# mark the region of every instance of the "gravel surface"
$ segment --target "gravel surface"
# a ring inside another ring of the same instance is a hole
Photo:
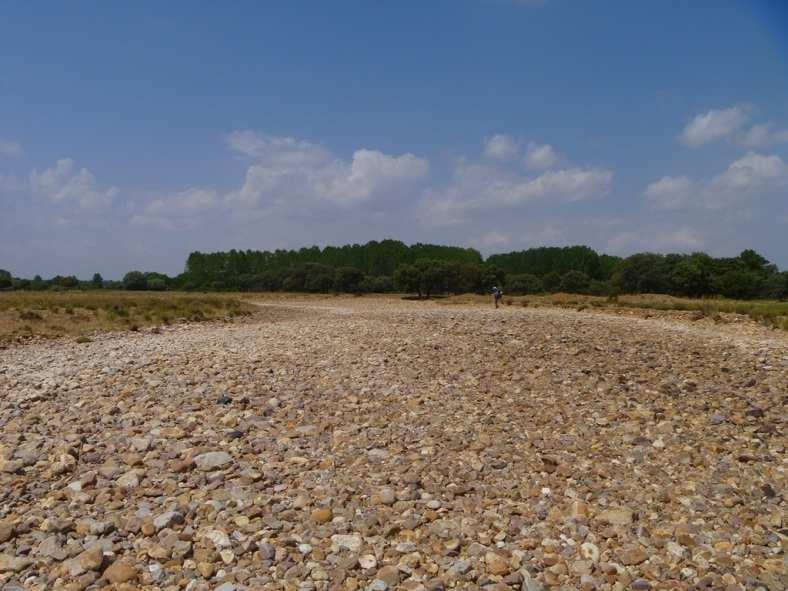
[[[0,352],[0,589],[136,589],[437,590],[446,588],[491,590],[703,588],[783,590],[786,584],[785,420],[788,397],[788,337],[753,325],[739,331],[664,319],[646,320],[564,310],[505,307],[498,309],[369,298],[330,298],[262,307],[261,318],[244,323],[206,324],[101,336],[89,343],[57,342],[12,347]]]

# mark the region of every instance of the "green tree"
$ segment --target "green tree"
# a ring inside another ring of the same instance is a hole
[[[92,286],[96,288],[102,288],[104,282],[103,278],[100,273],[96,272],[93,276],[91,282]]]
[[[508,275],[506,282],[506,289],[510,294],[520,295],[535,294],[543,291],[543,286],[542,282],[537,276],[527,273],[522,274]]]
[[[448,274],[448,264],[444,261],[436,259],[420,259],[415,265],[419,273],[421,291],[425,294],[427,298],[436,293],[443,293],[447,290]]]
[[[761,292],[761,288],[763,284],[763,278],[756,272],[745,269],[740,268],[729,270],[715,278],[714,287],[716,292],[726,297],[738,299],[750,299],[756,297]]]
[[[611,294],[611,285],[609,281],[603,281],[595,279],[591,279],[589,283],[588,292],[589,294],[597,296],[607,296]]]
[[[367,293],[385,293],[393,291],[394,285],[392,278],[387,276],[382,275],[377,277],[370,276],[366,276],[361,283],[360,290]]]
[[[670,285],[670,270],[664,255],[649,253],[638,253],[628,257],[620,263],[613,276],[613,286],[621,293],[668,293]]]
[[[68,276],[58,276],[56,283],[61,287],[65,289],[71,289],[75,288],[79,286],[79,281],[75,276],[72,275]]]
[[[740,253],[738,258],[746,269],[757,272],[764,272],[771,266],[768,260],[752,249],[746,249]]]
[[[404,293],[411,293],[416,292],[420,298],[422,297],[421,280],[421,275],[419,270],[415,265],[405,264],[400,266],[394,271],[393,280],[396,289]]]
[[[363,290],[361,287],[364,280],[364,275],[358,268],[347,266],[336,268],[334,275],[334,282],[333,286],[336,291],[350,293],[357,293]]]
[[[561,279],[561,274],[557,271],[550,271],[542,277],[543,290],[549,293],[554,293],[558,291],[560,287]]]
[[[486,264],[482,267],[481,274],[481,278],[480,293],[489,293],[493,286],[501,287],[505,284],[506,274],[504,270],[495,264]]]
[[[10,272],[6,270],[0,269],[0,289],[9,289],[12,285],[12,276]]]
[[[45,290],[47,286],[45,282],[40,275],[35,275],[31,282],[30,289],[36,291],[41,291]]]
[[[687,258],[678,263],[674,268],[671,274],[670,280],[673,286],[673,290],[678,295],[684,295],[694,297],[700,296],[707,292],[708,288],[708,281],[706,276],[698,262],[690,258]]]
[[[166,281],[158,277],[154,277],[150,279],[146,279],[147,289],[151,291],[165,291],[167,288]]]
[[[561,277],[560,285],[560,289],[562,292],[580,294],[587,293],[589,288],[590,278],[586,273],[576,270],[570,270]]]
[[[788,299],[788,271],[782,271],[784,272],[774,274],[767,280],[765,293],[766,297],[773,299],[784,300]]]
[[[139,271],[131,271],[126,273],[123,279],[123,283],[124,289],[137,291],[146,290],[148,286],[145,274]]]

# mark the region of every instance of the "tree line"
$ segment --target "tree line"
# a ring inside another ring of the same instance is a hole
[[[682,254],[639,253],[623,258],[598,253],[587,246],[543,247],[489,256],[486,261],[476,249],[426,244],[407,245],[394,239],[335,247],[314,247],[295,250],[258,251],[194,252],[189,255],[183,273],[175,277],[153,272],[130,271],[119,281],[105,281],[98,273],[86,282],[71,276],[58,276],[45,280],[38,276],[31,279],[16,278],[0,269],[0,289],[53,290],[72,289],[183,290],[218,291],[260,291],[370,293],[403,292],[428,297],[438,294],[488,293],[494,284],[514,295],[560,292],[599,295],[654,293],[691,297],[723,296],[740,299],[788,299],[788,271],[782,271],[754,250],[746,250],[736,257],[716,258],[704,253]]]

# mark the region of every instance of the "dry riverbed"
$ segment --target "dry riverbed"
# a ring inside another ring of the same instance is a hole
[[[59,341],[12,346],[0,352],[0,589],[370,590],[509,589],[784,589],[786,584],[785,411],[788,398],[788,335],[752,325],[743,330],[665,318],[648,320],[560,309],[454,306],[380,298],[329,298],[267,304],[249,321],[176,326],[99,336],[86,343]]]

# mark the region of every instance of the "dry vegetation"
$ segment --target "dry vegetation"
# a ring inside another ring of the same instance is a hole
[[[143,327],[165,325],[187,321],[192,322],[230,318],[252,313],[254,307],[234,296],[222,294],[203,294],[97,291],[82,292],[12,292],[0,293],[0,342],[38,337],[74,336],[84,341],[91,333],[124,330],[137,330]]]
[[[278,302],[325,299],[325,295],[278,293],[212,293],[101,291],[73,292],[0,292],[0,343],[35,338],[75,337],[85,343],[93,333],[123,330],[133,331],[150,326],[164,326],[180,322],[194,322],[233,318],[254,313],[256,309],[252,302],[259,300]],[[609,313],[636,313],[648,317],[651,311],[675,312],[692,320],[709,319],[721,323],[741,321],[745,316],[766,326],[788,330],[788,302],[717,299],[689,299],[657,294],[634,295],[611,298],[570,294],[505,296],[504,305],[569,308],[581,311],[601,311]],[[490,305],[490,297],[468,294],[436,299],[439,303],[448,305],[463,304]],[[381,295],[365,295],[365,299],[390,299],[404,296]]]
[[[504,298],[504,305],[561,307],[582,310],[599,310],[610,312],[625,310],[650,310],[684,312],[691,319],[696,320],[709,318],[717,322],[728,322],[742,316],[747,317],[765,326],[788,330],[788,302],[782,302],[765,300],[701,299],[681,298],[660,294],[625,295],[611,298],[606,297],[559,293],[546,295],[508,296]],[[451,304],[466,304],[471,303],[490,304],[490,296],[464,295],[443,299],[440,303]]]

